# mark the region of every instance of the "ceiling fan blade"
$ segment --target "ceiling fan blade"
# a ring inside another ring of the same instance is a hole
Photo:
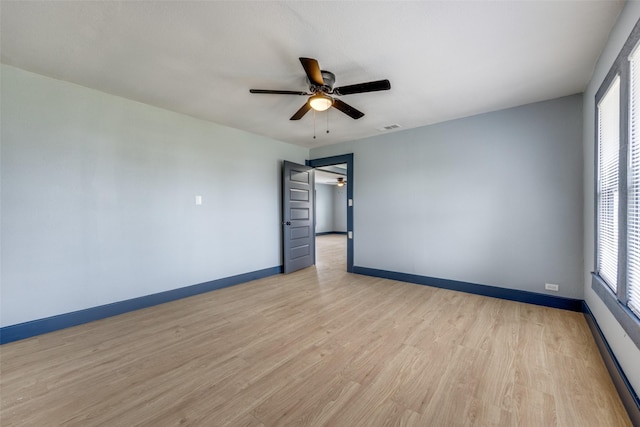
[[[300,91],[277,90],[252,89],[250,89],[250,93],[261,94],[274,94],[295,95],[310,95],[309,93]]]
[[[369,82],[351,85],[334,88],[334,93],[341,95],[345,95],[368,92],[376,91],[389,90],[391,86],[388,79],[382,80]]]
[[[307,102],[289,119],[292,120],[300,120],[311,108],[309,102]]]
[[[354,119],[358,119],[365,115],[363,113],[351,106],[338,99],[334,99],[333,107],[348,115]]]
[[[310,82],[314,85],[319,86],[323,86],[325,85],[319,65],[316,59],[310,58],[304,58],[300,57],[299,59],[303,67]]]

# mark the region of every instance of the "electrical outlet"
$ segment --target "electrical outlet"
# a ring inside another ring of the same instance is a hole
[[[546,283],[545,285],[545,289],[548,290],[555,291],[559,291],[559,286],[558,284],[554,284]]]

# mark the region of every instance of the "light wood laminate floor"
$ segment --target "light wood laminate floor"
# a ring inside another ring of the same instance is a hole
[[[345,273],[345,236],[329,236],[318,238],[318,266],[291,274],[275,276],[5,345],[0,348],[1,426],[135,426],[195,425],[210,426],[469,426],[631,426],[582,314]]]

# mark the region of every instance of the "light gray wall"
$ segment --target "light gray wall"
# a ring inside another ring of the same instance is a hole
[[[347,232],[346,216],[347,204],[347,198],[346,187],[339,187],[335,185],[321,184],[316,184],[316,233],[335,232]]]
[[[315,190],[316,188],[316,233],[330,232],[334,231],[334,201],[332,185],[316,183]]]
[[[280,187],[281,161],[285,159],[303,164],[309,150],[27,72],[2,65],[1,134],[1,234],[2,238],[1,305],[1,326],[5,326],[281,265]],[[195,206],[194,196],[202,195],[203,205]]]
[[[345,186],[341,187],[333,186],[333,231],[338,232],[347,232],[347,187]]]
[[[640,18],[640,2],[634,1],[628,1],[625,5],[616,25],[610,34],[608,42],[598,61],[591,80],[584,94],[583,121],[584,145],[584,255],[585,265],[583,269],[584,298],[591,310],[624,371],[636,392],[640,392],[640,351],[630,339],[604,304],[591,288],[591,272],[595,269],[594,262],[594,200],[595,124],[595,94],[631,32],[635,24]]]
[[[354,246],[355,265],[393,271],[462,281],[575,298],[583,298],[582,260],[582,96],[576,95],[429,126],[311,150],[311,159],[354,152]],[[560,284],[560,292],[544,291],[544,282]]]

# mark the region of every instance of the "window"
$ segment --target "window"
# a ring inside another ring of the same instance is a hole
[[[630,67],[629,104],[629,164],[628,226],[627,236],[628,242],[628,280],[627,284],[628,306],[636,315],[640,316],[640,50],[636,44],[629,58]]]
[[[618,207],[619,201],[618,197],[619,129],[620,79],[617,75],[613,82],[597,106],[598,116],[598,181],[597,200],[598,208],[597,213],[598,235],[598,272],[607,285],[615,292],[617,288],[618,236]]]
[[[596,181],[595,186],[596,242],[595,270],[592,287],[611,311],[634,342],[640,347],[640,24],[639,20],[596,95]]]

